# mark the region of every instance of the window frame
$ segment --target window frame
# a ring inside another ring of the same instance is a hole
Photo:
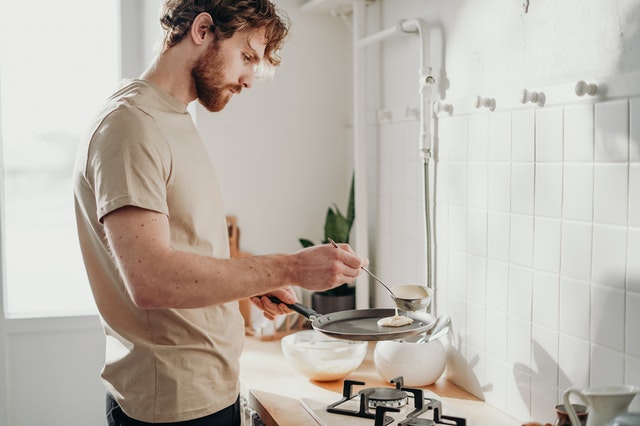
[[[118,79],[138,77],[151,59],[152,49],[156,41],[159,28],[158,23],[158,14],[162,0],[142,0],[133,2],[124,0],[116,0],[116,19],[118,27],[116,31],[118,39],[116,43],[118,47],[117,59]],[[36,312],[32,314],[8,314],[7,306],[6,245],[6,220],[4,208],[5,202],[5,190],[4,169],[2,120],[0,118],[0,343],[4,344],[6,333],[12,328],[11,321],[19,321],[41,319],[53,319],[76,318],[80,321],[86,321],[82,318],[95,318],[98,314],[75,311],[51,314],[40,312]],[[0,349],[0,365],[4,365],[3,355],[5,351]],[[0,397],[0,413],[4,412],[2,404],[4,400]],[[4,378],[0,372],[0,383]],[[61,324],[66,324],[63,319]]]

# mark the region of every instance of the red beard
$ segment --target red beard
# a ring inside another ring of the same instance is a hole
[[[197,97],[200,103],[210,112],[217,112],[223,109],[231,99],[232,93],[240,93],[242,86],[238,84],[233,84],[225,83],[223,74],[224,62],[221,54],[220,56],[218,45],[214,42],[208,50],[198,59],[191,72],[192,77],[194,81]]]

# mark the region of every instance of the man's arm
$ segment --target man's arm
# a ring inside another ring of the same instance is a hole
[[[172,249],[170,245],[170,232],[168,218],[164,214],[135,207],[123,207],[105,216],[103,220],[109,246],[122,277],[133,301],[139,308],[194,308],[224,303],[270,292],[285,286],[297,285],[312,290],[325,290],[344,283],[352,283],[360,272],[360,268],[366,262],[353,253],[348,246],[342,246],[342,251],[328,245],[314,246],[289,255],[273,255],[228,259],[219,259]]]

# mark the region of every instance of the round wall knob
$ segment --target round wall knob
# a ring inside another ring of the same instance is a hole
[[[420,111],[418,108],[406,107],[405,113],[405,117],[411,119],[415,119],[419,118],[420,112]]]
[[[496,104],[495,99],[487,97],[485,97],[477,96],[476,108],[479,108],[484,107],[490,109],[491,111],[495,110]]]
[[[439,101],[435,103],[434,108],[435,113],[438,114],[443,112],[448,114],[451,115],[453,111],[453,105],[450,104],[445,102]]]
[[[378,120],[380,122],[387,122],[391,121],[392,117],[392,115],[391,111],[385,110],[379,110],[377,114]]]
[[[587,83],[584,81],[578,81],[575,87],[575,91],[576,95],[581,96],[588,95],[592,96],[596,94],[597,92],[597,85],[594,83]]]
[[[545,97],[544,93],[540,92],[531,92],[525,89],[521,92],[520,99],[521,103],[525,104],[526,103],[535,103],[539,106],[543,106],[545,101]]]

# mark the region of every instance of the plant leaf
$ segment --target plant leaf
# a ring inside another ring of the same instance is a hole
[[[338,243],[349,243],[349,237],[350,223],[343,215],[335,205],[334,209],[330,208],[328,209],[325,223],[325,242],[330,238]]]
[[[350,234],[355,218],[355,202],[354,198],[355,192],[355,173],[353,173],[351,181],[346,218],[335,204],[327,210],[324,227],[324,240],[321,242],[327,244],[330,238],[337,243],[349,243]],[[314,245],[309,239],[298,239],[304,248]]]
[[[351,224],[352,225],[355,218],[355,204],[354,195],[355,191],[354,189],[355,177],[355,173],[352,174],[349,199],[347,214],[347,219],[350,223],[349,228],[351,228]]]
[[[299,241],[301,244],[303,248],[306,248],[315,245],[313,242],[307,239],[300,238]]]

